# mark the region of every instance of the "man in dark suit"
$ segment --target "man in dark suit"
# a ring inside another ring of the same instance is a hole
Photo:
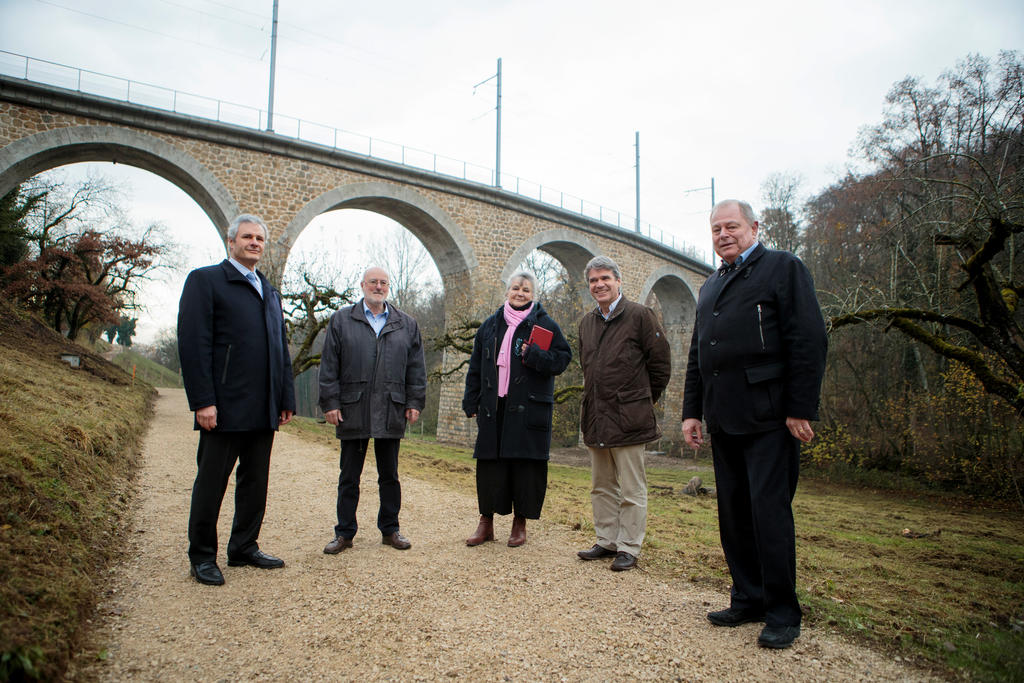
[[[178,341],[184,387],[199,435],[197,459],[198,470],[193,489],[188,529],[190,573],[200,584],[221,585],[225,580],[216,562],[218,517],[225,490],[236,461],[235,514],[227,550],[228,566],[283,567],[285,562],[260,550],[257,541],[265,512],[270,456],[275,430],[292,419],[296,406],[280,293],[255,268],[263,254],[269,231],[258,216],[242,214],[227,229],[229,258],[219,264],[193,270],[185,281],[178,312]]]
[[[810,422],[816,419],[827,346],[825,327],[809,272],[799,259],[788,252],[767,249],[757,242],[758,224],[749,203],[726,199],[715,206],[710,217],[715,252],[722,258],[722,267],[710,276],[700,290],[684,389],[683,432],[687,444],[697,449],[703,442],[701,417],[706,420],[712,446],[717,489],[721,541],[733,582],[730,608],[707,614],[713,625],[730,626],[763,621],[765,625],[758,639],[759,646],[774,648],[787,648],[800,633],[801,611],[795,591],[795,537],[792,507],[799,471],[799,445],[814,438]]]

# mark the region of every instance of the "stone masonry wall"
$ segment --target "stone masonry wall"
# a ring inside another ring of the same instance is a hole
[[[189,155],[209,171],[231,193],[241,211],[261,215],[271,230],[270,243],[265,265],[272,277],[281,275],[291,244],[278,242],[285,227],[306,204],[327,191],[350,183],[381,182],[381,177],[284,155],[139,128],[135,131],[153,136]],[[444,213],[464,232],[477,264],[460,272],[444,273],[446,320],[449,324],[468,319],[482,320],[502,302],[504,286],[500,278],[514,252],[533,235],[566,225],[455,193],[422,186],[409,185]],[[623,273],[623,289],[627,297],[636,300],[647,277],[657,269],[674,263],[633,245],[636,239],[625,232],[616,239],[592,232],[585,235],[587,242],[617,261]],[[102,121],[0,101],[0,148],[33,134],[78,126],[114,125]],[[442,387],[438,439],[471,445],[475,426],[461,412],[463,375],[457,373]],[[688,329],[682,328],[668,330],[674,358],[674,378],[665,399],[665,432],[668,439],[678,441],[682,378],[689,339]],[[694,292],[707,275],[694,271],[689,281]],[[445,359],[445,368],[457,366],[462,359],[451,352]],[[65,163],[58,148],[49,155],[53,167]]]

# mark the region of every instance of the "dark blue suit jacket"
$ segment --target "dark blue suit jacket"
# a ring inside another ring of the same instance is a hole
[[[826,331],[810,274],[802,262],[790,252],[770,250],[759,244],[744,263],[724,276],[714,271],[700,290],[685,382],[683,418],[704,418],[711,433],[722,431],[729,434],[754,434],[785,426],[786,417],[816,420],[827,347]]]
[[[178,321],[178,346],[184,384],[191,411],[216,404],[218,412],[216,432],[226,432],[277,429],[281,410],[295,411],[295,395],[280,293],[259,273],[264,295],[262,299],[257,291],[227,259],[219,264],[193,270],[186,279],[179,304]]]

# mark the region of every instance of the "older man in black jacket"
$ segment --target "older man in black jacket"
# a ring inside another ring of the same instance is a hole
[[[712,240],[723,265],[701,286],[686,375],[683,414],[684,440],[695,449],[703,443],[701,417],[705,418],[711,438],[717,489],[721,540],[733,582],[730,608],[709,613],[707,618],[717,626],[734,626],[758,620],[766,624],[757,641],[762,647],[787,648],[800,633],[801,612],[795,589],[795,537],[792,506],[799,470],[799,444],[814,438],[810,421],[816,419],[827,346],[826,331],[809,272],[800,260],[788,252],[765,249],[756,239],[758,224],[748,203],[727,199],[715,206],[711,214]]]
[[[425,404],[426,378],[421,336],[416,320],[386,302],[389,289],[388,273],[380,267],[372,267],[366,271],[360,284],[365,297],[354,305],[342,308],[333,315],[327,329],[321,360],[319,379],[320,405],[327,421],[335,427],[341,445],[335,538],[324,547],[325,554],[336,554],[351,546],[357,530],[356,512],[359,498],[359,483],[369,439],[374,438],[380,500],[377,524],[382,536],[382,543],[404,551],[412,545],[400,531],[398,518],[401,505],[401,490],[398,475],[399,440],[405,435],[406,423],[416,423]]]
[[[191,575],[202,584],[221,585],[225,580],[216,562],[218,517],[225,489],[236,461],[235,514],[227,550],[229,566],[283,567],[284,561],[260,551],[257,542],[265,511],[271,450],[276,429],[290,420],[295,410],[295,397],[280,294],[255,267],[263,255],[268,228],[259,217],[242,214],[227,229],[230,258],[220,264],[193,270],[185,280],[178,311],[178,343],[184,387],[199,435],[197,474],[193,489],[188,530]]]

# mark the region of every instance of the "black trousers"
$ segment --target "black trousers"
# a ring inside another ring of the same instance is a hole
[[[369,439],[341,440],[339,485],[338,486],[336,535],[351,540],[358,530],[356,515],[360,492],[360,481]],[[380,505],[377,520],[377,526],[383,535],[389,535],[399,530],[399,515],[401,504],[401,490],[398,474],[398,458],[400,439],[374,439],[374,449],[378,474]]]
[[[801,623],[801,612],[795,589],[796,574],[795,535],[792,505],[799,473],[799,443],[785,428],[763,433],[746,435],[711,434],[716,482],[721,541],[732,579],[731,606],[735,608],[764,610],[766,624],[773,626],[793,626]]]
[[[217,523],[222,502],[231,473],[237,461],[234,516],[227,552],[229,558],[250,554],[258,549],[257,542],[265,512],[271,451],[275,432],[271,430],[239,432],[211,432],[201,429],[197,457],[197,475],[193,487],[188,525],[189,557],[193,564],[217,559]]]

